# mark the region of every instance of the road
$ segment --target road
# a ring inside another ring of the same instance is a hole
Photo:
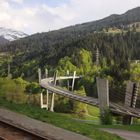
[[[114,134],[115,134],[127,140],[140,140],[140,133],[138,132],[129,131],[125,130],[115,129],[106,128],[102,128],[101,130]]]

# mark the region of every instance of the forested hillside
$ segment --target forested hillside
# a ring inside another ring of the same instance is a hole
[[[140,43],[139,39],[140,37],[140,33],[134,32],[126,32],[128,33],[115,34],[117,35],[102,33],[93,33],[81,38],[73,38],[73,40],[67,38],[67,37],[62,40],[58,42],[50,38],[49,37],[49,42],[47,37],[41,38],[43,37],[37,38],[30,38],[30,37],[20,41],[14,42],[9,46],[8,45],[8,49],[14,56],[12,60],[11,66],[16,67],[17,71],[21,74],[25,68],[23,64],[27,63],[27,62],[31,64],[29,68],[34,69],[38,67],[45,67],[49,65],[55,67],[58,63],[60,59],[66,56],[73,57],[75,57],[76,60],[77,54],[82,48],[92,52],[92,58],[95,63],[95,57],[96,49],[99,48],[100,54],[101,63],[104,57],[107,61],[109,65],[112,59],[118,62],[122,62],[122,63],[128,60],[131,60],[140,59],[140,54],[139,56],[140,50]]]
[[[59,30],[42,33],[38,33],[0,46],[0,91],[1,97],[5,100],[16,103],[30,103],[34,105],[40,105],[39,94],[41,93],[45,93],[45,90],[38,85],[38,68],[42,69],[42,77],[46,68],[49,70],[49,76],[54,76],[54,72],[58,69],[58,75],[65,75],[68,69],[71,75],[75,70],[77,75],[82,75],[82,79],[75,80],[74,92],[83,96],[97,97],[97,87],[96,78],[99,77],[109,79],[109,84],[110,100],[119,104],[124,102],[126,83],[130,80],[134,82],[140,82],[140,63],[131,60],[140,60],[140,7],[133,9],[121,15],[112,15],[101,20],[68,27]],[[56,100],[54,109],[58,112],[69,113],[74,113],[81,117],[88,115],[90,111],[88,107],[81,103],[75,102],[67,98],[56,96]],[[63,88],[67,89],[67,84],[65,80],[64,82],[60,83]],[[140,107],[140,97],[137,102],[136,107]],[[97,59],[97,50],[99,50],[99,59]],[[118,97],[120,98],[114,98],[114,96]]]
[[[34,74],[38,67],[44,68],[45,67],[51,68],[56,68],[58,64],[60,59],[68,56],[76,60],[81,49],[89,50],[92,54],[92,59],[95,63],[95,55],[97,47],[100,53],[100,63],[103,63],[103,59],[110,66],[111,60],[115,61],[115,63],[119,63],[124,68],[129,59],[130,60],[140,59],[140,32],[136,29],[139,29],[140,15],[140,7],[130,10],[125,13],[121,15],[112,15],[108,17],[101,20],[96,21],[82,24],[69,27],[58,30],[45,33],[40,33],[18,40],[14,41],[7,45],[2,45],[0,50],[5,52],[5,51],[10,53],[10,57],[8,61],[11,65],[11,70],[13,73],[13,77],[17,77],[23,74],[28,77]],[[2,66],[1,75],[5,75],[7,69],[7,65],[5,62]],[[107,31],[111,29],[115,30],[113,32]],[[118,28],[120,32],[115,32]],[[26,72],[29,71],[31,72]]]

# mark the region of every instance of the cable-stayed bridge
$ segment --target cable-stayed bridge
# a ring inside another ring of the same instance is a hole
[[[133,83],[129,83],[127,88],[126,90],[125,97],[124,101],[125,100],[124,104],[119,104],[112,101],[109,101],[109,94],[108,83],[104,78],[102,82],[102,79],[97,79],[98,97],[100,98],[96,98],[84,96],[79,95],[73,92],[74,84],[75,79],[80,78],[82,77],[80,76],[76,76],[76,72],[73,76],[59,76],[58,78],[56,74],[54,77],[41,79],[41,73],[40,76],[40,84],[43,88],[47,89],[47,94],[49,90],[52,94],[51,105],[50,110],[53,111],[54,101],[54,94],[56,94],[61,95],[74,100],[88,104],[94,106],[100,107],[100,110],[102,113],[102,109],[107,106],[109,107],[112,113],[119,114],[125,116],[140,118],[140,108],[136,108],[136,102],[137,98],[138,98],[136,94],[138,94],[138,87],[132,87]],[[57,84],[56,86],[57,81],[61,81],[59,80],[72,80],[72,85],[71,87],[72,91],[66,90],[61,87],[60,88]],[[116,95],[115,94],[115,98],[117,98]],[[119,100],[121,98],[119,97],[118,97]],[[132,91],[132,95],[131,93]],[[135,95],[134,93],[135,91]]]

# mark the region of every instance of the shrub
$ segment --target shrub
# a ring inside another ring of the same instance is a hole
[[[104,112],[104,114],[100,116],[101,122],[102,124],[107,125],[108,125],[112,124],[113,118],[112,120],[112,116],[109,109],[105,109]]]

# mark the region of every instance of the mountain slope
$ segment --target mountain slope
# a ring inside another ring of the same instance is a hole
[[[93,33],[100,31],[101,31],[105,28],[115,27],[122,28],[128,27],[130,24],[140,22],[140,7],[138,7],[133,9],[132,9],[121,15],[117,15],[115,14],[100,20],[95,21],[81,24],[64,28],[62,29],[44,33],[39,33],[32,35],[25,39],[22,39],[20,42],[21,45],[15,45],[18,44],[18,41],[10,45],[15,46],[16,46],[15,50],[16,49],[23,51],[27,49],[27,47],[31,49],[32,51],[35,50],[39,50],[43,48],[43,49],[50,46],[53,46],[59,43],[64,44],[69,43],[78,39],[80,39],[84,37],[88,34]],[[28,42],[29,40],[30,42],[30,43]],[[23,43],[24,45],[21,44]],[[40,45],[35,45],[38,44]],[[43,47],[40,47],[41,46]]]
[[[73,26],[54,31],[49,32],[45,33],[41,33],[35,34],[19,40],[13,41],[9,44],[5,46],[1,46],[1,51],[8,51],[12,53],[14,57],[13,60],[12,65],[18,69],[18,71],[13,68],[13,72],[19,76],[28,66],[29,72],[24,71],[25,76],[29,76],[35,73],[36,69],[39,67],[53,66],[53,67],[57,66],[60,59],[66,56],[72,57],[76,57],[78,52],[82,49],[90,50],[93,56],[93,60],[95,60],[96,47],[98,47],[102,57],[108,60],[109,63],[112,60],[119,61],[131,59],[140,59],[140,33],[134,31],[130,32],[128,28],[125,31],[125,27],[127,27],[131,24],[140,22],[140,7],[133,9],[121,15],[112,15],[108,17],[101,20],[96,21]],[[102,29],[111,27],[124,28],[125,32],[121,32],[118,34],[108,34]]]
[[[16,40],[20,38],[23,38],[27,36],[28,35],[22,32],[16,31],[14,30],[1,27],[0,28],[0,36],[7,40],[12,41]]]
[[[90,22],[76,25],[74,26],[64,28],[61,30],[72,30],[73,27],[75,31],[91,31],[89,32],[94,31],[101,30],[106,27],[111,27],[115,26],[120,27],[126,26],[133,23],[138,22],[140,22],[140,7],[136,7],[136,8],[129,10],[123,14],[121,15],[114,14],[100,20]]]
[[[2,45],[10,42],[9,41],[9,40],[6,39],[1,36],[0,37],[0,45]]]

